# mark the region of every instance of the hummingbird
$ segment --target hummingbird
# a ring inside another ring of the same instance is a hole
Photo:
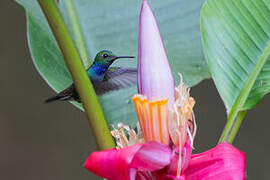
[[[135,68],[112,67],[110,67],[114,61],[119,59],[126,58],[136,58],[133,56],[117,56],[112,52],[108,50],[103,50],[98,52],[93,62],[90,67],[86,70],[89,77],[95,90],[97,95],[101,95],[107,92],[120,89],[129,87],[135,85],[137,81],[137,69]],[[76,100],[76,101],[80,102],[80,99],[74,84],[71,85],[56,95],[52,97],[45,100],[45,103],[47,103],[59,100],[64,101]]]

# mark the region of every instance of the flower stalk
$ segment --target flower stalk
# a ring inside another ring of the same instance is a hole
[[[90,171],[109,180],[117,179],[122,180],[169,180],[173,179],[182,180],[196,180],[200,179],[215,180],[229,179],[232,180],[240,180],[244,179],[245,165],[245,154],[238,150],[228,143],[223,143],[219,144],[214,148],[199,154],[192,155],[192,145],[196,130],[195,119],[193,108],[195,101],[189,94],[189,90],[181,80],[179,86],[174,87],[174,80],[170,68],[163,43],[159,31],[155,18],[147,1],[143,0],[140,17],[139,38],[138,81],[138,94],[133,96],[133,100],[139,121],[141,127],[136,131],[132,130],[129,126],[119,125],[118,129],[114,128],[112,133],[117,143],[117,148],[92,153],[85,163],[85,167]]]
[[[106,122],[103,112],[99,103],[93,87],[88,77],[84,68],[79,54],[74,43],[62,16],[56,3],[54,0],[50,1],[46,0],[38,0],[41,8],[47,19],[52,31],[59,46],[61,50],[68,68],[72,77],[74,83],[78,92],[88,119],[91,128],[96,140],[98,148],[102,150],[115,147],[115,145]]]

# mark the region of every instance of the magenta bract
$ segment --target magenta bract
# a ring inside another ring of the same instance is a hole
[[[135,180],[136,175],[138,171],[155,171],[163,168],[169,164],[171,159],[171,151],[169,147],[163,144],[155,142],[150,142],[146,143],[138,144],[131,146],[118,150],[114,149],[110,149],[105,151],[101,151],[93,152],[89,157],[85,163],[85,168],[99,176],[106,178],[109,180]]]
[[[221,143],[214,148],[199,154],[192,155],[189,165],[185,172],[186,176],[187,176],[187,180],[244,180],[245,176],[245,154],[234,147],[228,143]]]
[[[148,142],[146,143],[138,144],[124,148],[119,150],[111,149],[104,151],[95,152],[91,154],[85,163],[85,168],[94,173],[110,180],[167,180],[173,179],[184,180],[244,180],[245,170],[245,154],[234,147],[230,144],[226,143],[219,144],[214,148],[199,154],[192,155],[187,167],[182,169],[183,171],[180,177],[176,177],[177,166],[174,166],[174,152],[170,150],[169,146],[154,142]]]

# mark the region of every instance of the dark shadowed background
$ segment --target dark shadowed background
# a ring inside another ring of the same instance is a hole
[[[26,21],[23,9],[13,1],[7,0],[0,0],[0,35],[1,39],[0,46],[0,89],[1,87],[0,102],[0,180],[56,180],[60,179],[69,180],[99,179],[81,167],[84,161],[92,151],[96,150],[96,146],[88,125],[85,115],[69,103],[53,103],[48,105],[43,103],[44,99],[55,94],[42,79],[33,66],[27,45],[26,28]],[[270,104],[270,97],[266,96],[260,104],[253,110],[248,113],[238,136],[235,141],[234,145],[238,148],[247,153],[247,179],[256,180],[265,180],[269,179],[268,171],[269,167],[270,155],[269,127],[270,123],[268,116]],[[208,149],[215,145],[225,123],[225,109],[212,80],[205,80],[191,90],[191,95],[196,99],[195,111],[198,127],[198,131],[196,139],[196,152],[200,152]]]

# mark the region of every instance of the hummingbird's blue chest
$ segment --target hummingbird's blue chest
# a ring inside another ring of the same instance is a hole
[[[94,64],[88,71],[88,74],[91,80],[91,81],[95,81],[98,82],[103,81],[104,76],[107,69],[107,66],[103,64],[99,64],[98,63]]]

